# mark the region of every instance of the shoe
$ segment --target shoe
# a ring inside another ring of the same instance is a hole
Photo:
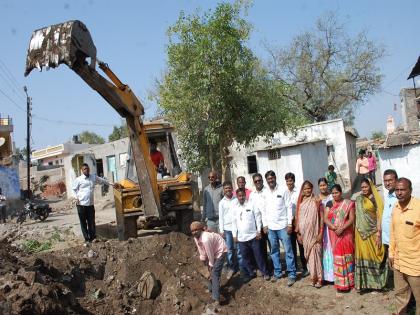
[[[264,280],[269,281],[270,281],[271,277],[268,275],[264,275]]]
[[[284,276],[283,272],[282,274],[278,275],[274,275],[272,279],[272,282],[276,282],[283,278]]]
[[[301,274],[301,277],[304,278],[310,275],[309,271],[306,269],[304,269]]]
[[[216,313],[219,311],[220,305],[220,301],[215,300],[215,301],[211,302],[213,303],[208,304],[207,309]]]
[[[294,278],[288,278],[287,285],[289,287],[293,286],[293,285],[296,281],[296,279]]]
[[[251,276],[249,276],[247,275],[242,278],[243,283],[245,284],[249,282],[253,279],[257,277],[256,276],[255,274]]]

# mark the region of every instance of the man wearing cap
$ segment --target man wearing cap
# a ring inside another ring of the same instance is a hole
[[[197,221],[191,222],[190,228],[199,253],[199,258],[208,268],[210,274],[209,279],[210,280],[209,287],[209,291],[211,291],[213,300],[215,305],[220,305],[220,280],[223,267],[228,250],[225,242],[222,236],[217,233],[209,232],[204,230],[205,227],[203,223]]]

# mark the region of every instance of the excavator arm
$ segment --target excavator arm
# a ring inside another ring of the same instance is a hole
[[[162,218],[156,172],[149,155],[149,144],[141,117],[144,113],[144,107],[128,85],[123,84],[107,65],[102,62],[97,62],[96,50],[89,32],[83,23],[76,20],[47,27],[33,32],[28,51],[25,73],[25,77],[35,68],[42,70],[43,67],[54,68],[64,63],[80,76],[90,87],[96,91],[126,120],[131,142],[132,155],[136,169],[139,186],[142,198],[142,206],[145,216]],[[96,71],[96,62],[108,79]],[[86,61],[90,58],[90,64]]]

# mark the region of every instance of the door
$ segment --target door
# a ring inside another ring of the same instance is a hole
[[[108,175],[111,175],[113,183],[118,181],[116,167],[116,162],[115,155],[111,155],[113,156],[107,156],[107,165]],[[108,177],[109,179],[109,176]]]

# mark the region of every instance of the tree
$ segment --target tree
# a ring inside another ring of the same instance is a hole
[[[20,148],[17,147],[15,151],[15,154],[18,155],[20,160],[25,160],[26,162],[27,158],[27,149],[26,147]]]
[[[343,25],[338,23],[336,14],[330,13],[316,21],[315,30],[307,31],[295,37],[290,45],[284,49],[268,48],[271,55],[270,69],[274,77],[288,84],[285,96],[312,121],[321,121],[334,118],[343,117],[348,123],[352,123],[354,117],[353,113],[355,106],[365,102],[368,96],[378,91],[383,77],[377,64],[385,54],[384,48],[367,38],[367,32],[362,32],[351,38],[347,33]]]
[[[78,134],[78,138],[81,143],[94,144],[101,144],[105,143],[105,142],[104,138],[100,136],[93,132],[88,131],[84,131]]]
[[[129,136],[129,133],[128,128],[125,122],[123,122],[119,127],[114,125],[112,133],[108,136],[108,140],[109,142],[118,140]]]
[[[251,29],[250,24],[242,18],[244,6],[240,2],[219,4],[214,10],[210,10],[201,15],[197,13],[187,16],[181,12],[178,21],[168,29],[169,43],[167,49],[168,60],[166,73],[158,86],[157,100],[164,113],[175,126],[184,158],[190,170],[197,171],[209,166],[213,169],[221,167],[223,176],[227,175],[229,148],[235,141],[239,144],[249,144],[259,136],[267,137],[280,130],[285,130],[294,122],[292,112],[286,105],[282,96],[283,84],[273,80],[247,45]]]
[[[384,131],[373,131],[371,135],[371,140],[375,140],[384,139],[385,137],[384,133],[382,132]]]

